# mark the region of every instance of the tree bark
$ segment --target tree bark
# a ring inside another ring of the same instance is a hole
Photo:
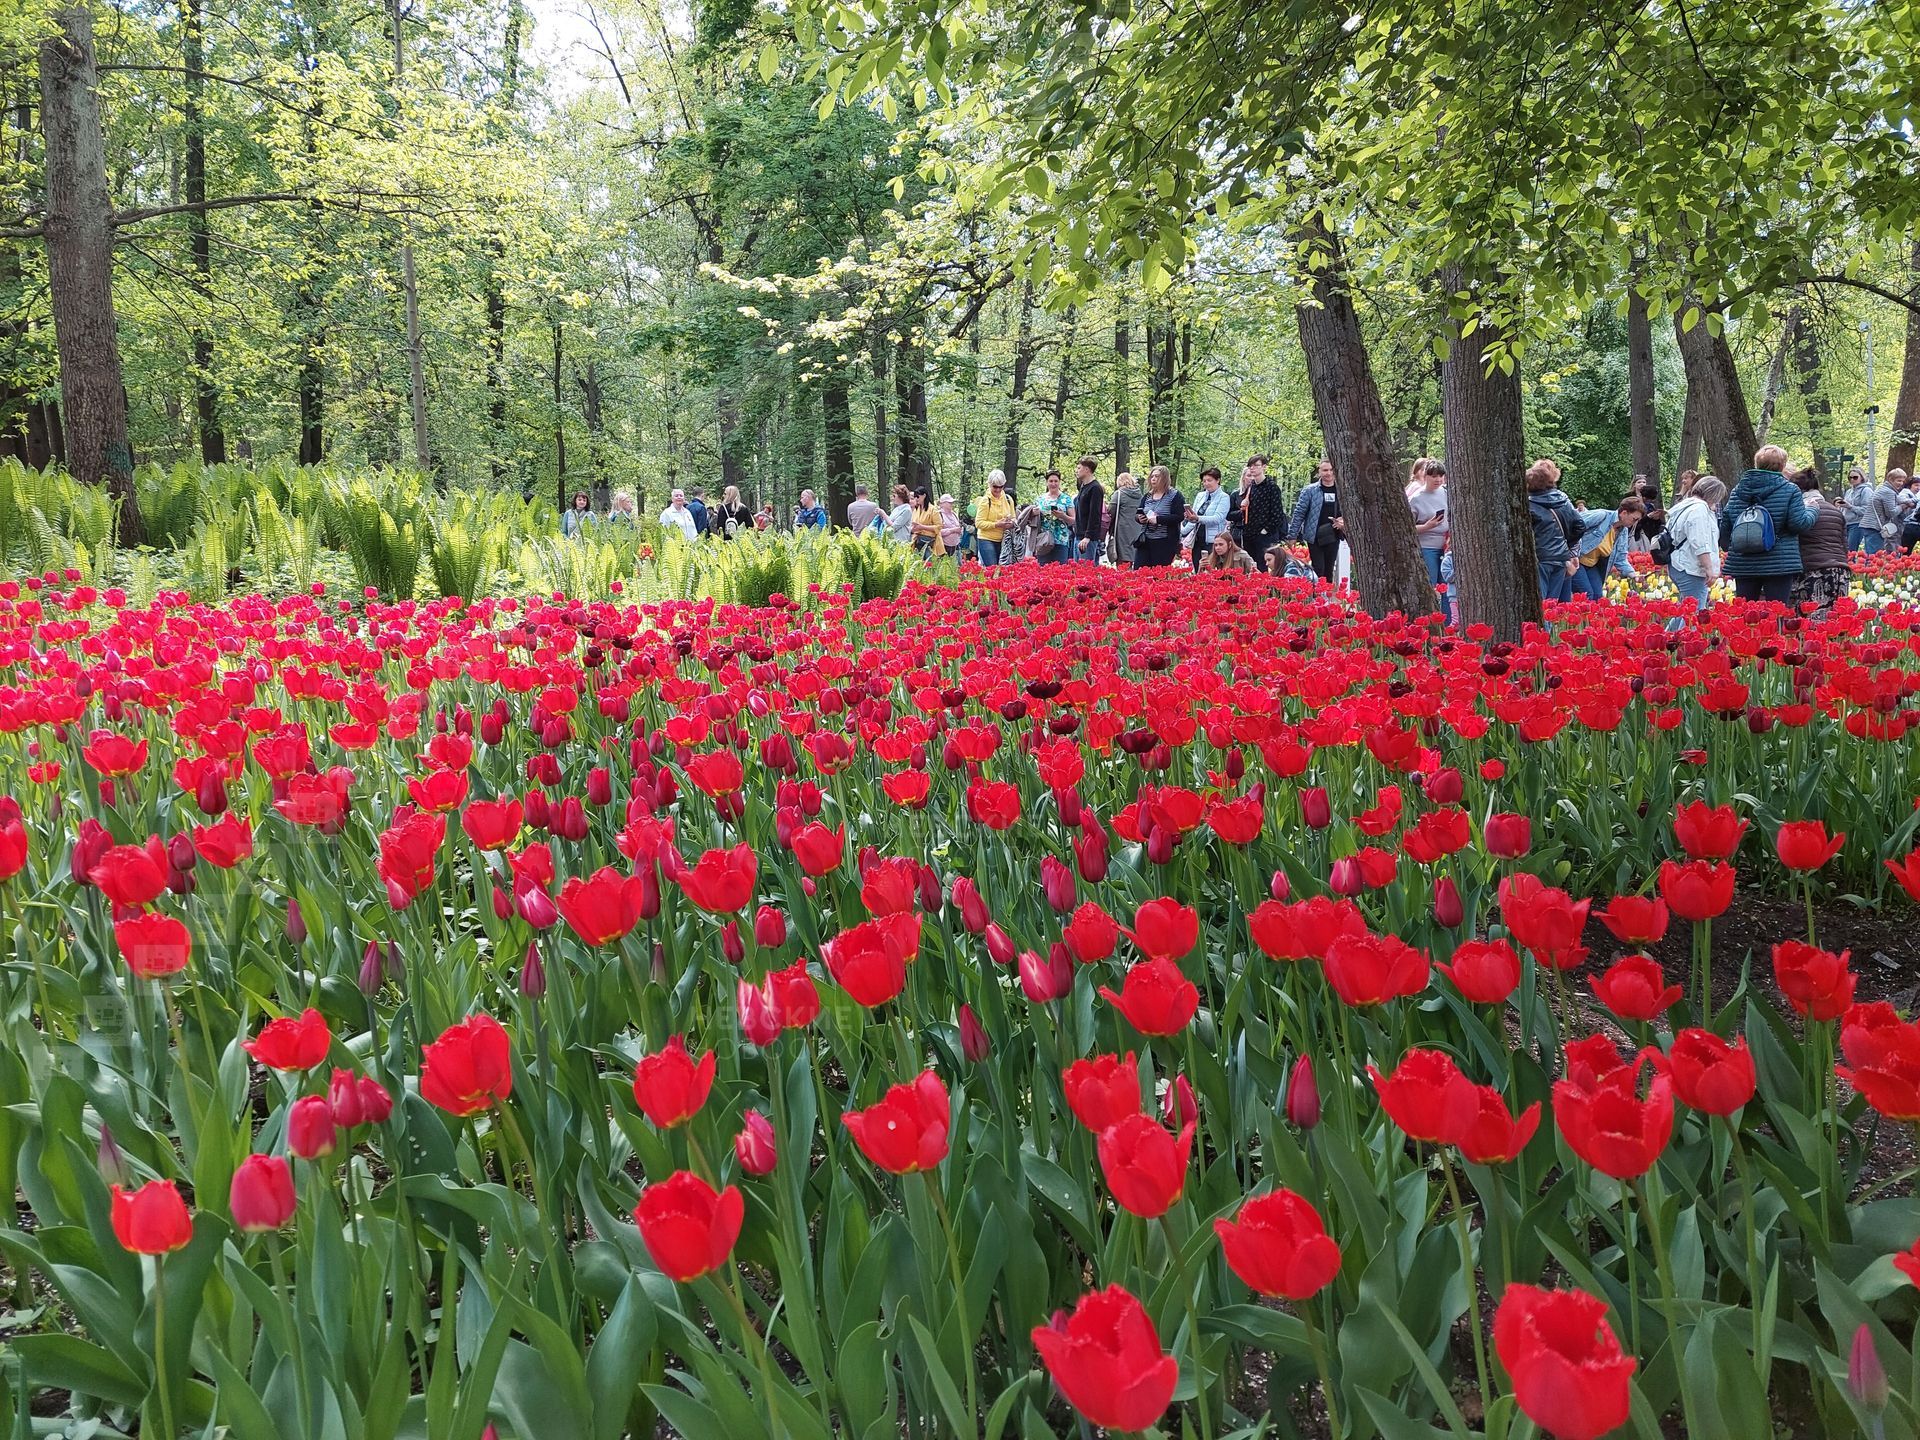
[[[1831,403],[1823,382],[1822,359],[1817,333],[1807,314],[1802,309],[1795,318],[1792,340],[1792,349],[1796,386],[1800,393],[1807,419],[1809,440],[1816,455],[1834,448],[1834,428]]]
[[[1115,324],[1114,347],[1115,380],[1114,385],[1114,450],[1116,474],[1130,470],[1131,432],[1128,400],[1131,378],[1130,352],[1131,322],[1126,300],[1123,295],[1118,302],[1118,317]],[[1063,351],[1061,377],[1064,394],[1067,358]],[[1058,413],[1064,410],[1063,400],[1056,408],[1056,433],[1059,427]]]
[[[0,315],[12,315],[0,321],[0,353],[6,354],[17,372],[0,382],[0,458],[13,458],[32,468],[42,468],[60,458],[57,446],[57,407],[43,398],[31,384],[16,376],[23,371],[30,376],[41,345],[22,295],[24,276],[20,247],[0,245]],[[15,130],[14,159],[24,172],[28,164],[32,105],[24,96],[6,110],[0,110],[0,126],[10,112]]]
[[[977,410],[982,342],[980,319],[977,312],[967,324],[968,350],[964,368],[962,388],[964,399],[961,454],[959,470],[959,502],[963,507],[974,487],[976,436],[975,414]]]
[[[556,498],[559,509],[564,512],[568,508],[564,394],[564,353],[563,326],[556,321],[552,327],[552,368],[551,372],[556,473]]]
[[[854,444],[849,382],[843,367],[835,366],[828,370],[821,392],[825,486],[831,521],[838,526],[846,524],[854,477]]]
[[[1519,372],[1485,365],[1479,337],[1495,338],[1484,324],[1463,340],[1457,322],[1449,321],[1449,356],[1442,368],[1442,407],[1449,463],[1448,492],[1455,571],[1453,594],[1462,627],[1486,626],[1497,640],[1518,640],[1525,623],[1541,621],[1543,614],[1525,483],[1526,460]],[[1461,272],[1451,266],[1442,276],[1442,288],[1451,296],[1467,289]]]
[[[1779,341],[1773,352],[1764,384],[1762,403],[1756,426],[1755,437],[1758,445],[1764,445],[1771,430],[1783,384],[1786,360],[1802,320],[1803,308],[1797,299],[1789,308],[1784,320]]]
[[[203,206],[207,203],[206,173],[206,137],[203,99],[205,64],[202,0],[181,0],[184,75],[184,197],[186,204]],[[219,409],[219,397],[212,380],[213,342],[209,331],[197,324],[191,338],[195,406],[202,460],[207,464],[219,464],[227,459],[227,446]],[[188,210],[187,221],[191,261],[203,301],[212,297],[211,231],[206,210]]]
[[[1317,417],[1337,480],[1352,559],[1353,584],[1363,605],[1375,618],[1396,611],[1413,617],[1436,609],[1435,591],[1420,556],[1410,508],[1398,477],[1393,443],[1348,285],[1343,250],[1317,210],[1308,220],[1299,239],[1312,269],[1312,299],[1296,305],[1296,317]],[[1163,342],[1163,352],[1172,353],[1171,331]]]
[[[1689,470],[1697,471],[1700,463],[1702,442],[1702,409],[1692,376],[1688,373],[1683,406],[1681,430],[1676,461],[1676,494],[1679,476]]]
[[[134,547],[145,539],[134,490],[125,396],[112,289],[112,228],[91,13],[84,5],[70,5],[54,12],[57,31],[41,42],[38,55],[47,192],[45,238],[70,470],[82,482],[105,485],[117,502],[120,544]]]
[[[893,480],[890,464],[889,431],[890,394],[889,390],[890,372],[888,350],[882,341],[874,345],[872,362],[875,382],[874,417],[874,445],[875,449],[876,503],[885,503],[885,498],[891,495]]]
[[[504,244],[497,238],[490,243],[490,255],[483,286],[487,333],[488,441],[490,472],[497,483],[507,469],[502,449],[505,442],[507,401],[505,361],[506,339],[506,300],[499,272],[504,260]],[[503,47],[502,107],[510,112],[516,102],[525,11],[521,0],[509,0]]]
[[[1689,331],[1682,323],[1682,315],[1676,313],[1675,326],[1698,419],[1699,431],[1710,470],[1730,487],[1749,466],[1758,446],[1735,364],[1724,334],[1710,334],[1704,314]]]
[[[1147,368],[1149,387],[1149,405],[1147,421],[1149,458],[1151,463],[1168,465],[1170,472],[1175,469],[1174,442],[1177,375],[1177,327],[1170,321],[1158,324],[1150,317],[1146,326]]]
[[[1011,379],[1009,409],[1004,435],[1001,467],[1011,486],[1017,487],[1021,452],[1022,428],[1026,415],[1026,399],[1034,355],[1033,318],[1035,299],[1032,281],[1028,280],[1023,286],[1019,305]]]
[[[932,488],[932,469],[929,447],[925,349],[919,341],[909,336],[900,341],[894,367],[897,429],[897,482],[906,486],[910,493],[921,488]]]
[[[1070,394],[1073,349],[1077,326],[1077,309],[1069,308],[1066,316],[1065,331],[1059,342],[1060,357],[1056,378],[1056,386],[1051,409],[1051,427],[1049,436],[1048,455],[1050,464],[1057,462],[1062,441],[1065,414]]]
[[[1633,472],[1658,485],[1661,479],[1656,407],[1653,337],[1646,299],[1637,287],[1631,287],[1629,293],[1628,324],[1628,398],[1631,464]]]
[[[409,377],[409,398],[416,465],[423,473],[432,474],[438,489],[446,489],[446,477],[438,472],[431,449],[427,420],[424,372],[424,351],[419,310],[418,283],[413,246],[404,229],[400,251]],[[405,42],[401,0],[391,0],[390,16],[393,29],[396,87],[405,78]]]
[[[1913,473],[1916,459],[1916,438],[1920,438],[1920,311],[1908,310],[1902,376],[1892,418],[1892,432],[1888,453],[1888,466]],[[1915,241],[1911,259],[1912,279],[1920,287],[1920,240]]]

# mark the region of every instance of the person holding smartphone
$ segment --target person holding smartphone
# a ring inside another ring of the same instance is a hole
[[[1440,571],[1450,529],[1447,518],[1446,470],[1441,461],[1424,458],[1416,462],[1407,495],[1415,523],[1415,531],[1422,558],[1431,582],[1436,585],[1441,584]]]

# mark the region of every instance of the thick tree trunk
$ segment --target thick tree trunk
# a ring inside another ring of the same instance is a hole
[[[919,342],[909,337],[900,342],[895,362],[895,392],[897,429],[897,481],[911,492],[932,485],[932,467],[929,447],[925,349]]]
[[[982,340],[978,314],[967,324],[968,350],[962,385],[964,401],[958,499],[963,508],[974,488],[974,476],[976,461],[976,422]]]
[[[507,391],[505,363],[506,337],[506,299],[499,272],[504,260],[504,245],[497,239],[490,245],[490,257],[483,285],[487,332],[488,442],[490,471],[496,483],[503,476],[506,466],[503,451],[506,434]],[[525,12],[522,0],[510,0],[503,43],[502,108],[510,113],[516,103]]]
[[[1798,316],[1794,329],[1792,349],[1796,386],[1800,393],[1807,419],[1809,440],[1816,455],[1834,448],[1834,427],[1831,402],[1823,383],[1822,360],[1817,332],[1809,316],[1802,312]]]
[[[1149,404],[1147,421],[1149,458],[1151,463],[1168,465],[1170,471],[1175,469],[1174,436],[1176,421],[1178,361],[1176,348],[1178,332],[1173,322],[1157,323],[1150,318],[1146,327],[1147,363],[1149,386]]]
[[[1764,384],[1762,402],[1756,425],[1755,437],[1757,445],[1764,445],[1771,430],[1784,380],[1786,360],[1802,321],[1803,306],[1797,301],[1789,307],[1783,323],[1779,341],[1773,352]]]
[[[1679,476],[1689,470],[1697,471],[1701,460],[1702,438],[1702,408],[1692,376],[1687,374],[1678,451],[1676,457],[1676,494]]]
[[[1313,267],[1312,299],[1296,306],[1296,316],[1317,417],[1338,482],[1352,560],[1352,581],[1363,605],[1375,618],[1396,611],[1413,617],[1436,609],[1435,592],[1419,554],[1412,514],[1398,476],[1393,443],[1350,292],[1341,244],[1316,210],[1299,237]]]
[[[587,432],[587,474],[592,503],[599,509],[609,508],[610,486],[606,477],[604,461],[605,449],[604,386],[596,361],[589,361],[585,368],[575,367],[575,380],[581,392],[581,409]]]
[[[409,399],[416,466],[424,473],[434,474],[437,488],[446,489],[446,477],[438,472],[432,452],[428,431],[424,371],[424,350],[419,309],[419,291],[413,246],[404,229],[400,251],[409,377]],[[405,41],[401,0],[392,0],[390,14],[393,31],[396,85],[403,80],[405,71]]]
[[[845,525],[852,492],[854,469],[854,444],[849,382],[844,368],[836,366],[828,371],[821,392],[825,486],[830,517],[835,525]]]
[[[1629,291],[1628,326],[1628,398],[1631,464],[1633,472],[1656,484],[1661,481],[1656,408],[1653,338],[1646,299],[1636,286]]]
[[[1193,368],[1193,333],[1191,320],[1183,318],[1179,326],[1179,356],[1175,382],[1173,458],[1171,462],[1177,477],[1182,471],[1184,460],[1184,448],[1187,438],[1188,405],[1190,384]]]
[[[875,385],[874,412],[874,444],[875,450],[876,502],[885,505],[885,499],[891,495],[893,480],[890,464],[889,429],[890,395],[889,391],[890,371],[888,350],[882,341],[874,345],[872,355]]]
[[[22,295],[24,276],[20,246],[0,245],[0,317],[0,349],[13,373],[0,382],[0,458],[15,459],[32,468],[42,468],[59,458],[57,407],[44,399],[30,382],[32,370],[37,367],[41,342]],[[15,132],[12,142],[15,161],[24,171],[29,161],[29,135],[32,122],[32,104],[24,98],[0,113],[0,144],[5,142],[4,120],[11,115]]]
[[[1449,464],[1448,493],[1455,572],[1456,611],[1462,626],[1486,626],[1497,640],[1517,640],[1526,622],[1540,622],[1543,614],[1524,478],[1526,465],[1520,379],[1517,365],[1510,371],[1483,362],[1481,337],[1495,338],[1484,323],[1464,340],[1450,321],[1449,356],[1442,370],[1442,405]],[[1467,289],[1463,276],[1451,268],[1443,274],[1442,287],[1450,296]]]
[[[1907,319],[1902,377],[1892,417],[1892,433],[1888,453],[1888,466],[1913,473],[1916,459],[1916,439],[1920,437],[1920,311],[1907,311]],[[1914,245],[1911,264],[1913,284],[1920,289],[1920,239]]]
[[[1676,331],[1689,378],[1690,392],[1699,416],[1699,431],[1709,467],[1729,488],[1748,467],[1758,446],[1735,364],[1724,334],[1710,334],[1704,314],[1690,330],[1683,326],[1680,315],[1676,315]]]
[[[1035,301],[1033,286],[1030,280],[1023,285],[1017,320],[1010,391],[1010,401],[1003,443],[1001,468],[1011,484],[1017,488],[1021,453],[1022,426],[1026,416],[1026,399],[1034,355],[1033,316]]]
[[[1114,450],[1116,474],[1130,470],[1131,433],[1130,429],[1129,396],[1131,381],[1131,320],[1126,300],[1123,295],[1119,300],[1114,339]],[[1063,350],[1061,376],[1064,393],[1067,357]],[[1056,408],[1063,412],[1064,402]],[[1056,432],[1060,426],[1056,417]]]
[[[1067,313],[1064,333],[1059,342],[1059,362],[1056,378],[1056,386],[1051,409],[1051,427],[1049,436],[1048,455],[1051,464],[1057,464],[1060,458],[1065,413],[1071,392],[1072,357],[1077,325],[1077,309],[1070,308]]]
[[[190,205],[204,205],[207,199],[206,174],[206,141],[203,99],[205,63],[202,0],[181,0],[184,75],[184,200]],[[213,344],[211,334],[197,325],[191,338],[196,416],[202,460],[208,464],[223,463],[227,457],[226,440],[219,410],[219,397],[212,380]],[[189,212],[187,220],[191,261],[203,300],[210,298],[212,289],[211,235],[208,214],[203,210]]]
[[[564,512],[569,506],[565,428],[564,385],[564,353],[563,326],[557,322],[552,325],[552,355],[551,390],[553,407],[554,443],[556,470],[556,498],[559,509]]]
[[[47,192],[45,238],[70,470],[85,483],[105,484],[117,502],[120,544],[135,546],[145,539],[134,491],[125,395],[112,290],[113,237],[91,13],[84,5],[71,5],[55,11],[56,32],[40,43],[39,62]]]

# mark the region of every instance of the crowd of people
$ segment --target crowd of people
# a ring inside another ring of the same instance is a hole
[[[1920,482],[1893,468],[1876,484],[1856,467],[1839,496],[1824,493],[1815,466],[1794,466],[1785,450],[1768,444],[1731,486],[1716,475],[1683,471],[1670,507],[1657,480],[1637,474],[1629,493],[1605,508],[1586,508],[1560,488],[1561,468],[1551,459],[1536,460],[1526,473],[1526,491],[1542,599],[1604,599],[1609,576],[1636,577],[1644,569],[1664,568],[1679,598],[1699,610],[1723,577],[1739,598],[1829,606],[1851,587],[1851,556],[1920,544]],[[1289,505],[1263,453],[1249,457],[1231,491],[1217,466],[1202,468],[1192,499],[1176,486],[1168,466],[1154,465],[1140,478],[1122,470],[1108,490],[1091,455],[1077,461],[1071,486],[1059,469],[1045,472],[1040,493],[1023,503],[1003,470],[990,471],[985,492],[963,511],[952,494],[895,484],[883,506],[867,484],[856,485],[845,517],[849,529],[911,547],[925,558],[964,555],[983,565],[1084,563],[1269,573],[1334,582],[1348,577],[1347,518],[1334,465],[1323,459]],[[1421,560],[1450,618],[1455,569],[1445,464],[1426,456],[1414,462],[1405,490]],[[732,484],[711,504],[700,486],[673,490],[658,523],[691,543],[780,528],[772,502],[752,510]],[[580,491],[561,520],[564,534],[638,523],[634,496],[622,489],[603,516]],[[788,521],[795,531],[826,531],[832,522],[813,489],[803,489]]]

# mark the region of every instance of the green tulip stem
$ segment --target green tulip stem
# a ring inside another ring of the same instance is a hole
[[[1669,1346],[1676,1358],[1680,1355],[1677,1316],[1678,1309],[1670,1261],[1661,1226],[1660,1213],[1661,1195],[1655,1168],[1633,1182],[1641,1208],[1647,1220],[1654,1253],[1658,1285],[1663,1304]],[[1682,1407],[1686,1433],[1690,1435],[1705,1433],[1696,1422],[1689,1390],[1684,1384],[1681,1388]]]
[[[754,1324],[739,1290],[736,1270],[730,1263],[718,1283],[728,1300],[741,1329],[742,1343],[753,1352],[762,1380],[762,1396],[767,1412],[768,1434],[776,1440],[784,1440],[787,1432],[780,1420],[776,1402],[772,1365],[765,1338]]]
[[[1169,1213],[1159,1217],[1183,1301],[1187,1323],[1187,1350],[1193,1373],[1196,1405],[1199,1410],[1201,1440],[1211,1440],[1212,1430],[1209,1384],[1201,1352],[1197,1309],[1191,1276],[1184,1252],[1173,1227]]]
[[[1464,1276],[1469,1290],[1468,1313],[1479,1392],[1483,1415],[1490,1409],[1491,1397],[1485,1340],[1479,1306],[1479,1286],[1476,1282],[1469,1214],[1463,1203],[1447,1148],[1442,1145],[1439,1149],[1443,1175],[1458,1239]]]
[[[1319,1378],[1327,1408],[1329,1436],[1336,1440],[1342,1433],[1335,1389],[1332,1378],[1326,1338],[1315,1316],[1315,1308],[1312,1301],[1306,1301],[1298,1309],[1306,1329],[1310,1349]],[[1332,1298],[1330,1292],[1323,1292],[1323,1302],[1328,1310],[1327,1329],[1331,1329]]]
[[[276,1232],[265,1237],[275,1287],[281,1301],[288,1344],[292,1353],[303,1433],[315,1423],[305,1347],[300,1336],[285,1267],[282,1237]]]
[[[938,1168],[921,1171],[942,1231],[955,1293],[954,1301],[960,1320],[960,1327],[963,1338],[963,1352],[971,1353],[973,1330],[968,1314],[964,1271],[961,1262],[957,1236],[940,1182]],[[968,1362],[964,1367],[967,1412],[972,1433],[978,1433],[977,1366]]]
[[[1731,1156],[1740,1186],[1747,1269],[1747,1281],[1750,1304],[1754,1314],[1754,1334],[1757,1340],[1761,1332],[1759,1313],[1762,1297],[1751,1177],[1737,1122],[1729,1116],[1729,1132]],[[1758,1379],[1763,1394],[1767,1393],[1770,1367],[1763,1348],[1756,1345],[1755,1356]]]
[[[154,1357],[157,1389],[161,1415],[161,1433],[165,1440],[174,1440],[178,1432],[173,1420],[166,1341],[165,1306],[164,1256],[155,1256],[154,1309]]]
[[[1803,874],[1803,892],[1807,924],[1808,944],[1816,948],[1818,944],[1816,936],[1814,899],[1811,874]]]
[[[1629,1344],[1636,1359],[1641,1358],[1640,1292],[1638,1286],[1638,1228],[1635,1208],[1627,1204],[1623,1190],[1621,1200],[1623,1247],[1626,1265]]]

